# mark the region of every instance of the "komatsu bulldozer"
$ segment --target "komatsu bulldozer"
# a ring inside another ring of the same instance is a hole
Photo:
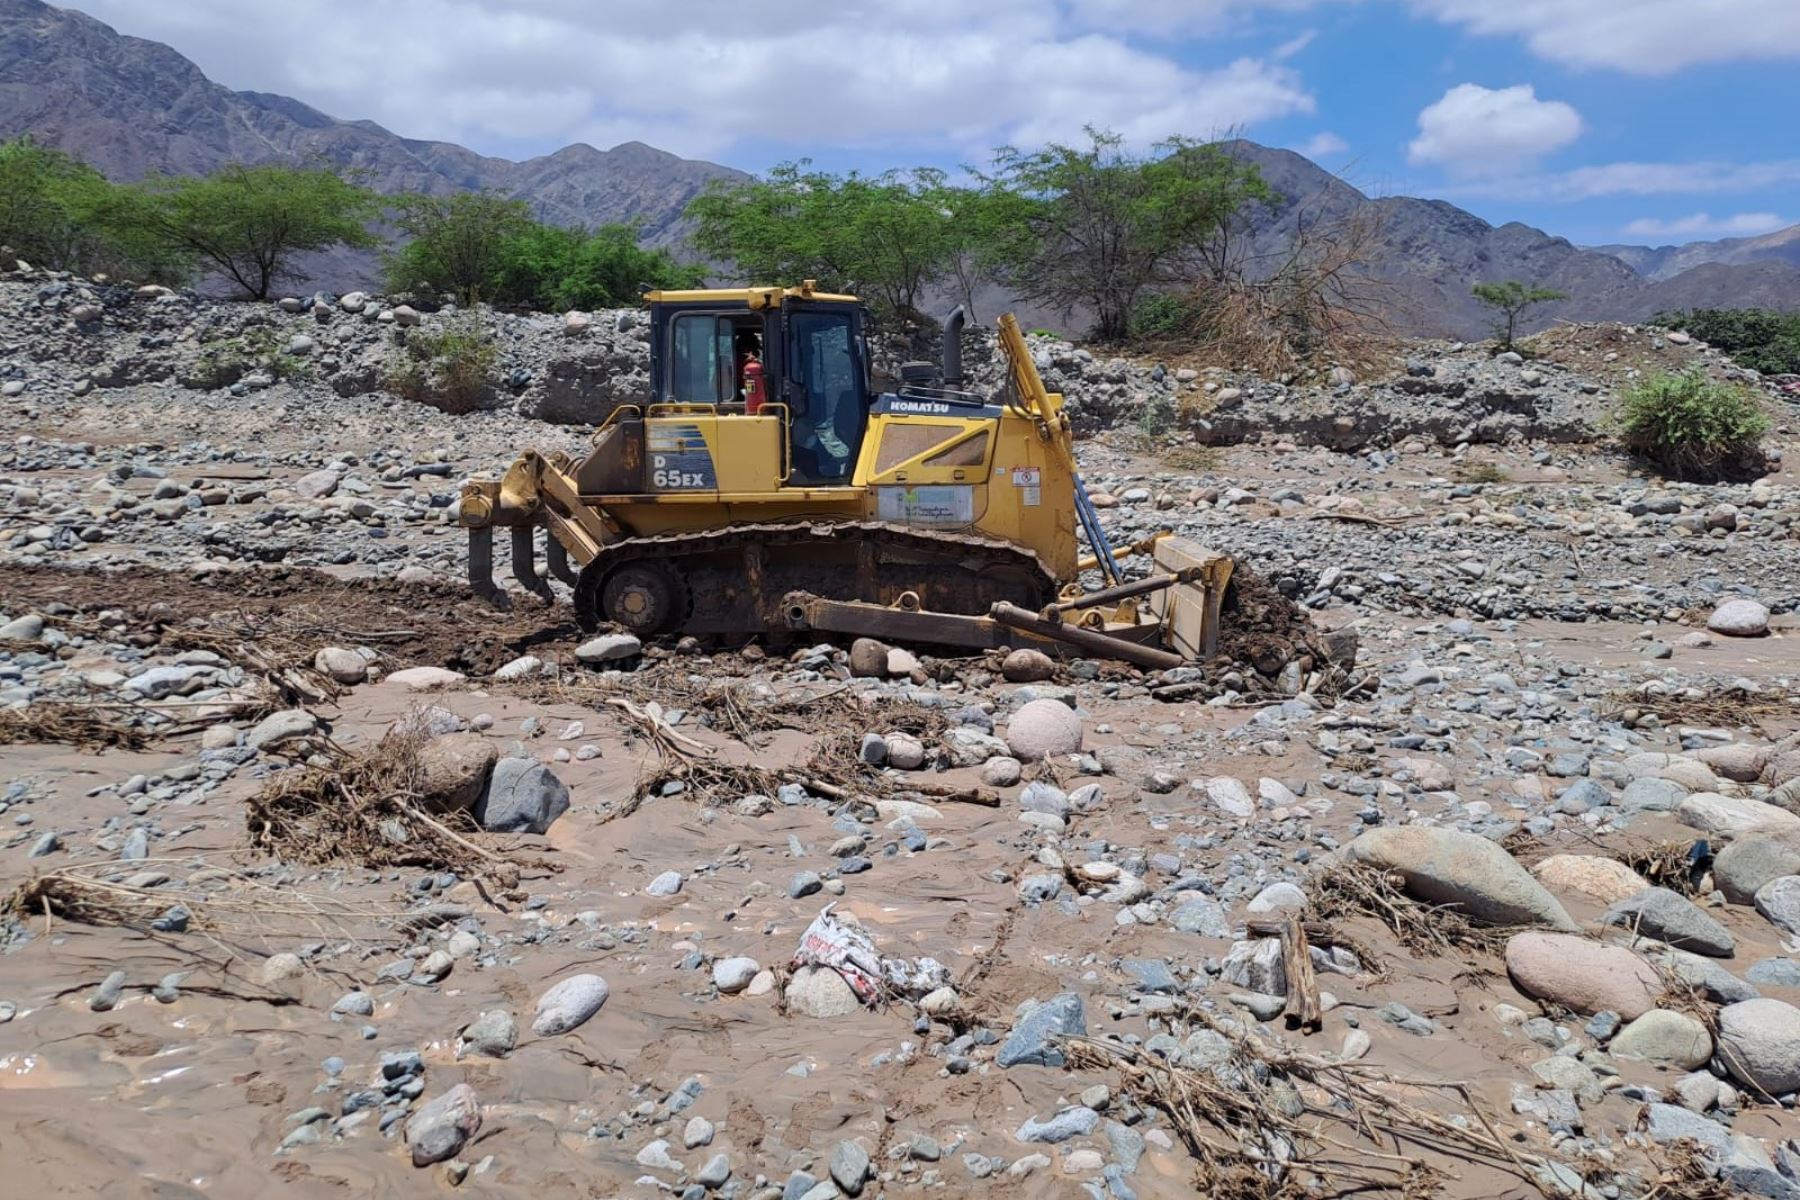
[[[961,308],[946,321],[941,377],[931,364],[906,364],[896,391],[875,391],[865,306],[855,296],[823,293],[808,280],[798,287],[649,291],[650,393],[607,414],[584,457],[527,450],[499,480],[476,479],[463,487],[457,518],[470,534],[469,579],[479,593],[499,597],[493,578],[493,529],[510,530],[513,575],[525,589],[552,601],[549,579],[535,566],[535,530],[544,529],[548,573],[571,587],[576,617],[585,630],[610,621],[641,637],[678,633],[789,639],[807,629],[948,646],[1067,648],[1162,669],[1213,654],[1232,560],[1166,533],[1117,550],[1110,544],[1078,473],[1063,396],[1047,390],[1013,316],[998,321],[1007,377],[991,397],[965,391],[960,352]],[[1126,583],[1117,563],[1135,552],[1153,556],[1152,574]],[[1098,591],[1083,590],[1082,572],[1098,572]]]

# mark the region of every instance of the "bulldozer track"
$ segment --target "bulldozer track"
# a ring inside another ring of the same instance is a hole
[[[993,598],[1004,598],[1035,609],[1053,599],[1056,579],[1036,553],[1016,545],[980,536],[912,528],[878,521],[797,521],[737,525],[714,530],[634,537],[606,545],[583,569],[575,590],[576,615],[586,629],[596,627],[602,618],[599,595],[606,577],[628,563],[651,561],[682,572],[689,593],[688,608],[676,630],[688,627],[695,619],[697,606],[708,598],[709,576],[722,576],[717,560],[758,548],[784,580],[748,597],[754,609],[740,632],[757,633],[782,628],[772,615],[779,597],[795,587],[795,572],[807,574],[803,589],[828,598],[888,603],[895,599],[878,584],[875,595],[857,594],[869,580],[842,569],[843,552],[868,553],[889,563],[916,559],[921,574],[910,588],[930,600],[926,606],[942,612],[983,613]],[[1003,596],[987,595],[1002,590],[1010,577],[1018,584]]]

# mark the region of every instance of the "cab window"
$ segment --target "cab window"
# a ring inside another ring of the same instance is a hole
[[[731,341],[732,329],[730,320],[713,314],[690,313],[677,316],[673,323],[673,370],[671,374],[671,399],[677,402],[715,404],[730,399],[733,378]]]

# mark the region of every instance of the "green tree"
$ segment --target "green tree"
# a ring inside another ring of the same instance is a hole
[[[1219,147],[1178,138],[1161,143],[1145,156],[1131,152],[1119,135],[1089,127],[1086,146],[1051,144],[1030,153],[1006,146],[996,152],[990,173],[983,177],[995,217],[991,228],[1002,236],[989,250],[1000,258],[1010,283],[1023,295],[1068,312],[1085,305],[1097,315],[1096,336],[1117,342],[1127,337],[1132,306],[1150,288],[1193,281],[1200,274],[1205,247],[1245,205],[1273,198],[1254,165],[1236,160]]]
[[[132,220],[120,192],[96,170],[72,156],[24,137],[0,143],[0,242],[34,265],[89,274],[98,272],[164,283],[180,283],[192,276],[191,259],[160,244],[151,232]]]
[[[609,223],[593,230],[557,227],[533,223],[501,244],[490,297],[496,302],[544,310],[591,309],[633,305],[644,288],[698,287],[705,274],[699,266],[679,263],[667,249],[641,246],[636,224]]]
[[[1505,350],[1511,350],[1514,345],[1517,324],[1526,311],[1539,304],[1565,299],[1567,293],[1529,285],[1517,280],[1480,283],[1473,286],[1472,293],[1480,302],[1494,311],[1494,331]]]
[[[171,251],[188,254],[230,278],[254,299],[267,299],[276,281],[304,277],[294,265],[295,254],[344,246],[363,248],[378,243],[366,226],[381,213],[376,196],[327,169],[229,165],[205,177],[153,177],[125,191],[123,204],[112,205],[108,220],[111,226],[138,229]]]
[[[392,291],[452,292],[466,305],[482,294],[492,300],[491,290],[507,259],[507,245],[536,229],[526,202],[487,191],[471,191],[442,196],[409,194],[394,201],[394,224],[410,240],[386,258],[387,283]]]
[[[827,289],[865,295],[880,312],[912,319],[925,289],[942,278],[956,253],[953,212],[944,202],[948,191],[941,171],[890,172],[877,177],[815,171],[804,161],[777,165],[765,178],[741,182],[716,181],[689,205],[687,212],[697,223],[694,244],[704,255],[732,262],[741,276],[763,283],[792,283],[810,277]]]

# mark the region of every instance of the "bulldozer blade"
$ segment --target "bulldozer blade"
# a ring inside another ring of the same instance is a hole
[[[493,535],[491,527],[469,527],[469,546],[467,576],[470,587],[479,596],[498,607],[507,607],[506,595],[493,579]]]
[[[569,562],[566,550],[553,531],[546,536],[546,560],[551,575],[572,588],[576,585],[578,577]]]
[[[548,602],[554,600],[554,595],[545,579],[538,574],[535,563],[534,526],[514,526],[511,533],[512,569],[513,576],[524,588]]]

